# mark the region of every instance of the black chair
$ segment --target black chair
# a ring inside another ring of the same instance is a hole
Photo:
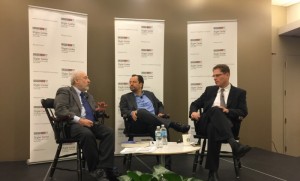
[[[84,168],[85,170],[85,162],[83,154],[79,144],[79,140],[74,138],[70,138],[70,135],[68,126],[69,126],[68,122],[70,121],[70,117],[68,116],[60,118],[56,118],[54,114],[54,99],[46,98],[48,99],[42,99],[41,102],[42,105],[45,110],[47,116],[51,125],[52,129],[53,129],[56,142],[58,145],[56,153],[53,161],[44,179],[45,181],[48,176],[48,174],[51,179],[52,178],[56,169],[70,171],[75,171],[77,172],[78,180],[82,181],[82,172]],[[72,156],[76,156],[77,164],[77,165],[76,169],[71,169],[57,166],[58,161]],[[76,143],[77,148],[75,152],[70,154],[60,155],[63,144],[69,144],[71,143]],[[105,112],[103,108],[102,111],[97,111],[95,115],[96,118],[98,119],[97,124],[103,124],[104,120],[104,119],[109,117]]]
[[[193,174],[195,174],[197,167],[198,163],[202,166],[204,156],[206,156],[207,155],[206,150],[207,136],[198,134],[194,135],[194,139],[198,139],[197,144],[202,146],[201,147],[201,153],[200,150],[196,151],[193,164]],[[234,159],[233,160],[236,177],[237,179],[240,176],[239,171],[242,167],[242,165],[240,159],[235,157],[230,151],[221,151],[220,153],[220,157],[225,157]],[[239,139],[240,122],[235,122],[237,123],[233,123],[232,131],[233,133],[234,139],[238,141]],[[196,126],[196,122],[194,121],[195,130],[197,130]],[[224,140],[223,144],[228,144],[228,142]],[[240,121],[244,118],[240,117]],[[202,145],[201,144],[201,140],[203,140]],[[199,157],[200,155],[200,159]]]
[[[133,120],[132,120],[130,115],[125,114],[123,115],[122,115],[124,122],[125,127],[123,132],[126,137],[128,137],[128,141],[134,141],[134,138],[139,137],[149,137],[153,139],[155,142],[155,132],[154,134],[155,128],[146,130],[145,129],[141,129],[138,133],[136,130],[138,129],[133,129]],[[124,156],[123,163],[124,167],[125,165],[126,170],[129,170],[131,167],[132,158],[132,154],[125,154]],[[166,119],[170,118],[171,117],[167,114],[166,114],[162,117]],[[159,162],[159,157],[156,157],[157,161],[158,164]],[[169,138],[169,132],[167,129],[168,133],[168,140]]]

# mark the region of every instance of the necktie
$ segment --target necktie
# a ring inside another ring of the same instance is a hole
[[[220,106],[226,107],[224,96],[224,91],[225,91],[222,87],[220,97]]]
[[[91,120],[91,121],[95,121],[94,114],[93,116],[93,111],[90,105],[87,100],[86,96],[84,95],[87,93],[81,92],[80,94],[82,103],[84,108],[85,108],[86,115],[85,118]]]

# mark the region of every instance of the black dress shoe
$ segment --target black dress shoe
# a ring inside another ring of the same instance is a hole
[[[251,150],[251,147],[247,145],[243,145],[239,143],[238,143],[231,149],[233,150],[233,154],[235,157],[239,159],[240,158],[244,156],[245,156],[245,154]]]
[[[186,125],[178,123],[176,123],[172,122],[170,125],[170,127],[179,132],[184,133],[188,132],[190,128],[190,125]]]
[[[114,168],[110,168],[106,169],[107,178],[111,181],[118,181],[117,177],[121,176],[121,173],[119,171],[117,167],[112,167]]]
[[[97,169],[95,170],[91,172],[90,171],[90,175],[98,181],[110,181],[107,176],[106,171],[103,169]]]
[[[215,171],[209,171],[208,181],[219,181],[219,177],[217,172]]]

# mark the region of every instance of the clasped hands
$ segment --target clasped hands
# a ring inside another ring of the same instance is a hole
[[[199,112],[192,112],[191,115],[190,114],[192,120],[197,121],[199,120],[201,116]],[[221,106],[216,106],[220,108],[221,108],[224,113],[228,113],[229,111],[230,110],[225,107]]]

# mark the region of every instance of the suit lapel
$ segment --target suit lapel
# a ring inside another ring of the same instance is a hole
[[[134,107],[134,110],[137,110],[137,104],[135,98],[134,93],[130,93],[129,100]]]
[[[233,97],[235,94],[236,88],[235,87],[231,85],[231,88],[228,96],[227,103],[227,107],[230,107],[230,105],[233,99]]]
[[[78,95],[76,91],[73,87],[70,87],[71,92],[72,96],[76,103],[79,109],[80,111],[81,109],[81,103],[79,99]]]
[[[215,85],[211,91],[212,96],[210,96],[211,98],[209,101],[209,105],[211,108],[216,98],[219,87],[216,86]]]

